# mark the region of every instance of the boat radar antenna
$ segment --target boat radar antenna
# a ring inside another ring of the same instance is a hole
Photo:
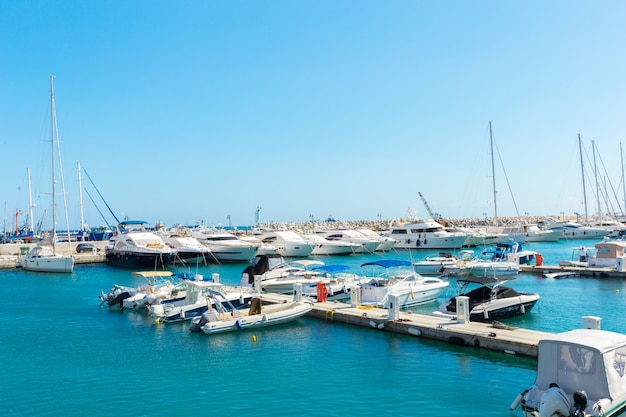
[[[415,210],[411,208],[408,208],[407,213],[409,221],[415,221],[417,218]]]

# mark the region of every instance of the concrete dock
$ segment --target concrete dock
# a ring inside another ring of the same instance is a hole
[[[626,278],[626,272],[620,272],[615,269],[615,267],[596,268],[578,267],[569,266],[549,265],[536,266],[532,265],[520,265],[520,272],[533,274],[542,276],[547,273],[572,273],[581,276],[600,278],[606,278],[610,277],[615,278]]]
[[[353,305],[341,302],[330,302],[314,303],[313,310],[306,316],[330,322],[338,322],[362,327],[366,327],[376,331],[384,331],[408,335],[463,346],[479,349],[483,349],[533,358],[537,358],[537,348],[539,340],[551,336],[552,333],[531,330],[503,325],[455,320],[434,316],[404,312],[397,313],[395,318],[389,319],[395,313],[386,309]],[[267,293],[263,293],[261,298],[269,303],[286,302],[293,300],[293,296]]]

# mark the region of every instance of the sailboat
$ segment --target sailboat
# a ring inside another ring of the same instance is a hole
[[[56,212],[55,189],[56,185],[55,170],[55,144],[57,144],[58,138],[56,134],[56,116],[54,98],[53,80],[54,76],[50,75],[51,115],[51,157],[52,205],[52,232],[50,238],[50,245],[40,245],[36,246],[26,255],[19,259],[19,263],[22,268],[29,271],[48,272],[73,273],[74,259],[71,255],[59,254],[56,251],[56,243],[57,239],[56,226]]]

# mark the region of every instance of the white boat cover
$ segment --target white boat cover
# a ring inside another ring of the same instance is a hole
[[[596,401],[602,398],[607,398],[613,401],[626,398],[626,335],[597,329],[578,329],[558,334],[548,339],[541,340],[538,345],[538,364],[535,384],[541,390],[548,390],[551,383],[555,383],[566,392],[571,393],[582,390],[587,393],[589,400]]]

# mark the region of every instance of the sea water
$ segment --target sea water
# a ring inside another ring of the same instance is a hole
[[[34,273],[21,270],[0,270],[0,355],[2,362],[0,416],[199,416],[238,415],[271,416],[384,416],[409,415],[454,416],[507,416],[514,397],[534,382],[536,360],[461,346],[305,317],[281,326],[208,336],[190,332],[188,322],[156,325],[144,314],[101,306],[97,295],[116,284],[137,286],[140,282],[128,271],[101,264],[77,265],[73,274]],[[555,280],[521,273],[511,284],[516,290],[538,292],[542,297],[531,313],[506,324],[552,332],[582,327],[582,315],[601,316],[601,328],[626,333],[622,318],[626,308],[626,289],[621,279],[574,278]],[[360,264],[375,259],[418,260],[437,251],[396,251],[384,254],[319,258],[327,264],[347,264],[357,271]],[[561,241],[523,245],[544,255],[545,264],[554,265],[561,259],[570,259],[573,247],[594,244],[587,241]],[[225,284],[237,284],[244,267],[243,263],[171,268],[176,272],[198,273],[208,277],[216,273]],[[414,309],[428,315],[452,293],[450,289],[436,302]]]

